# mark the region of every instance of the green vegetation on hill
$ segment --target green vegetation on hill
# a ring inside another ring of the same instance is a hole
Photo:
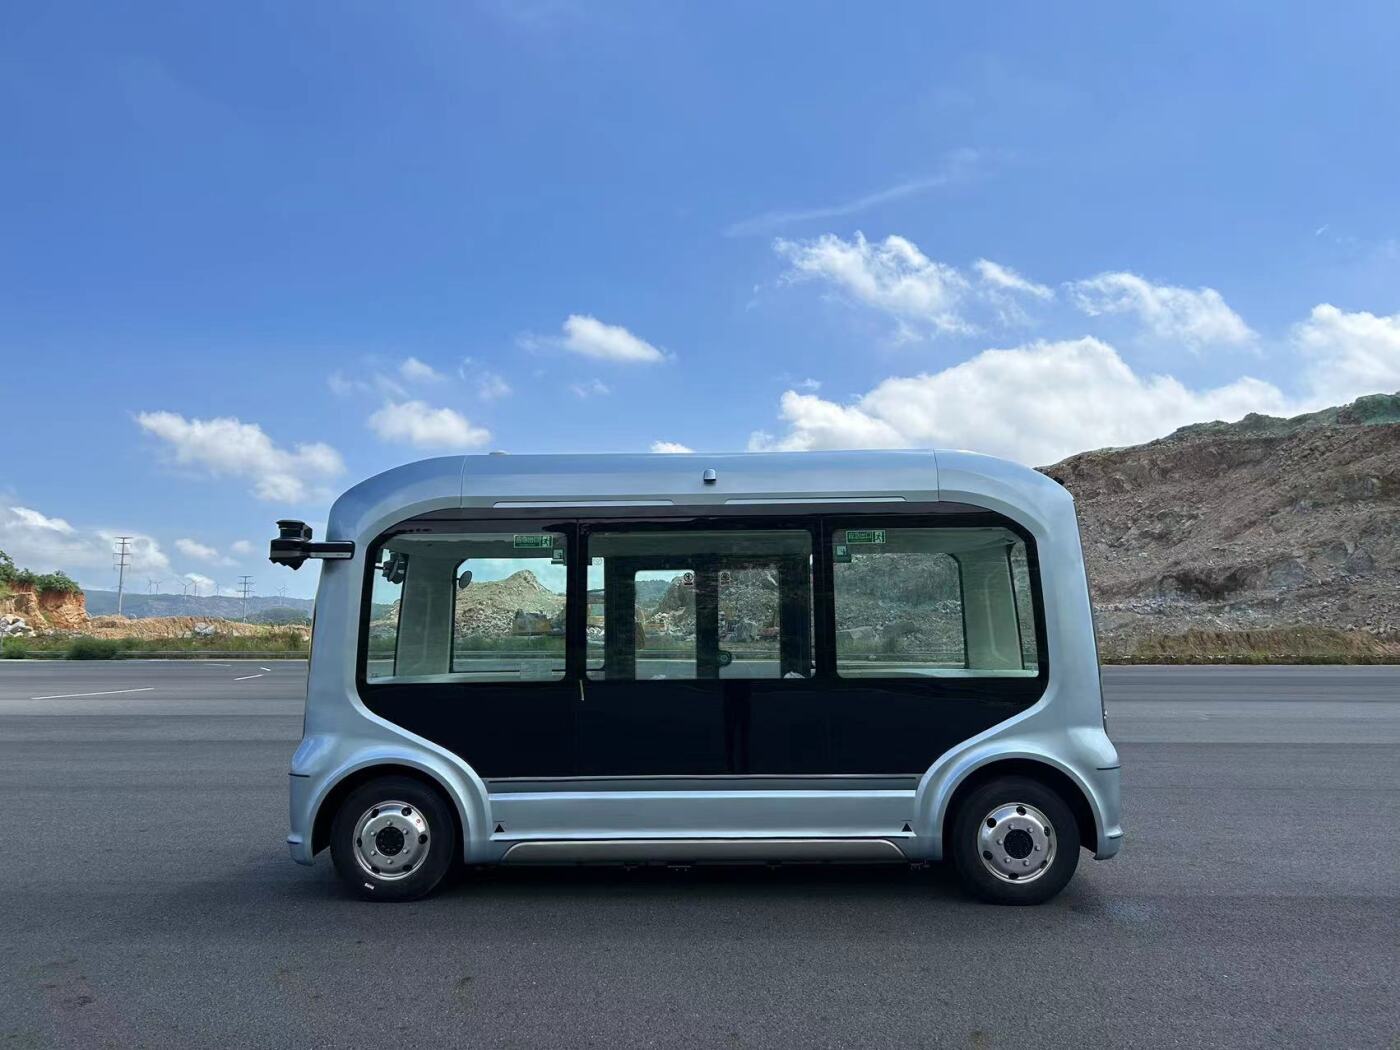
[[[31,588],[40,592],[78,593],[81,589],[75,581],[62,572],[39,574],[26,569],[17,568],[12,558],[4,551],[0,549],[0,593],[8,593],[17,588]]]
[[[1400,634],[1376,634],[1364,631],[1314,627],[1285,627],[1253,630],[1190,630],[1177,635],[1162,635],[1147,637],[1125,647],[1106,646],[1101,659],[1107,664],[1400,664]]]
[[[71,659],[110,659],[148,655],[153,653],[196,656],[212,652],[229,656],[244,654],[274,654],[288,657],[305,656],[309,649],[302,631],[286,630],[250,637],[222,636],[211,638],[139,638],[101,639],[88,636],[56,634],[36,637],[4,639],[0,655],[8,659],[22,659],[28,657],[61,657]]]
[[[1332,407],[1288,418],[1249,413],[1237,422],[1212,421],[1181,427],[1164,440],[1221,435],[1259,437],[1288,435],[1307,428],[1334,426],[1367,426],[1400,423],[1400,392],[1363,396],[1346,405]]]

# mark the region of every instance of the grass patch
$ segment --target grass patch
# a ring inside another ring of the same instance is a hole
[[[45,635],[22,639],[6,639],[6,643],[22,641],[23,651],[12,654],[7,644],[4,657],[21,658],[25,656],[56,657],[71,659],[112,659],[152,653],[186,654],[196,656],[205,653],[233,654],[250,653],[273,655],[304,656],[309,652],[301,631],[271,631],[258,637],[213,636],[206,638],[125,638],[113,639],[66,635]]]
[[[120,651],[119,643],[114,640],[78,637],[70,640],[65,651],[66,658],[73,660],[108,660],[116,658]]]
[[[0,658],[9,659],[21,659],[25,657],[28,651],[27,640],[17,637],[6,637],[0,643]]]
[[[1366,631],[1313,627],[1290,627],[1258,630],[1220,631],[1192,630],[1180,634],[1145,638],[1122,648],[1106,647],[1102,659],[1109,664],[1400,664],[1400,633],[1374,634]]]

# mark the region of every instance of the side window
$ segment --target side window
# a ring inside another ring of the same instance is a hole
[[[811,534],[802,530],[730,531],[639,530],[595,533],[588,538],[587,674],[590,678],[612,680],[656,679],[807,678],[812,674]]]
[[[851,528],[833,533],[833,584],[835,609],[837,672],[844,677],[1033,675],[1037,673],[1033,603],[1023,540],[1003,528]]]
[[[1022,658],[1022,667],[1037,668],[1039,656],[1035,625],[1035,618],[1031,576],[1024,542],[1018,539],[1011,545],[1008,554],[1013,585]]]
[[[391,538],[374,559],[364,672],[367,680],[394,678],[508,682],[563,679],[565,664],[566,539],[562,533],[543,531],[514,533],[416,534]]]
[[[544,532],[473,537],[462,544],[454,574],[455,605],[452,621],[451,672],[477,680],[506,681],[563,679],[565,667],[566,540],[562,534]]]
[[[373,574],[366,660],[366,679],[394,677],[403,587],[407,572],[408,557],[387,546],[381,549],[370,570]]]

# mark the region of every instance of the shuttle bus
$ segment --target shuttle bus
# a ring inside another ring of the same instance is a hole
[[[1052,479],[1013,463],[961,451],[874,451],[802,454],[455,456],[410,463],[361,482],[335,501],[322,541],[303,522],[281,521],[270,559],[290,567],[321,560],[303,737],[291,762],[291,857],[304,865],[325,849],[353,892],[376,901],[420,898],[462,864],[952,862],[969,893],[996,903],[1042,903],[1069,882],[1083,849],[1104,860],[1120,850],[1119,759],[1106,731],[1091,611],[1072,497]]]

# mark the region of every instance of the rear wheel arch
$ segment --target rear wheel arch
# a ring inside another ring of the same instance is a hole
[[[336,781],[319,803],[313,825],[312,846],[313,855],[321,852],[329,846],[332,825],[345,799],[360,786],[382,777],[403,776],[420,782],[443,798],[453,818],[459,851],[466,840],[466,822],[459,803],[454,794],[440,779],[418,767],[394,762],[370,764],[353,770]]]
[[[943,857],[949,857],[953,830],[961,804],[981,786],[1003,777],[1020,776],[1037,781],[1060,796],[1074,815],[1081,845],[1094,852],[1099,839],[1097,820],[1085,789],[1069,774],[1047,762],[1026,758],[1004,758],[993,760],[972,770],[955,787],[942,814],[940,833]]]

